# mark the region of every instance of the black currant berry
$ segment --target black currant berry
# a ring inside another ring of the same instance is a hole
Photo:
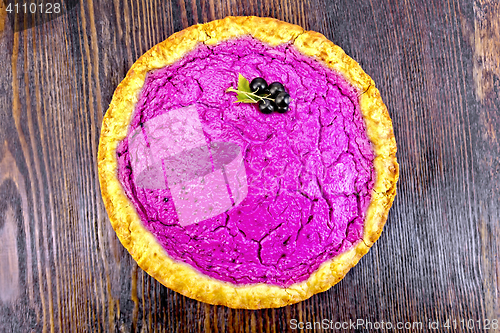
[[[283,107],[288,106],[290,102],[290,96],[288,93],[284,92],[280,92],[277,96],[276,95],[275,102],[278,106]]]
[[[268,88],[267,82],[262,78],[258,77],[252,80],[250,84],[250,90],[254,93],[260,93],[264,92],[264,90]]]
[[[277,107],[275,103],[267,99],[263,99],[258,102],[259,108],[260,111],[265,114],[271,114]]]
[[[277,106],[276,111],[279,113],[285,113],[287,112],[289,108],[287,104],[286,106]]]
[[[282,92],[285,92],[285,89],[283,85],[279,82],[274,82],[270,84],[268,88],[269,89],[269,93],[271,98],[276,98],[277,95]]]

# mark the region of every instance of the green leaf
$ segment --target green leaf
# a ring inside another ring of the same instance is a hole
[[[252,93],[252,92],[249,85],[250,84],[248,80],[240,73],[238,79],[238,86],[237,91],[238,89],[241,93],[242,92]]]
[[[258,102],[247,93],[252,93],[252,92],[249,85],[249,81],[240,73],[239,72],[238,80],[237,97],[237,101],[235,102],[248,103],[255,103]]]

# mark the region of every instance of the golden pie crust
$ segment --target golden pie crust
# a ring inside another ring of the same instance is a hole
[[[187,296],[203,302],[237,308],[253,309],[279,307],[299,302],[328,289],[341,280],[379,238],[395,196],[399,170],[395,155],[396,145],[390,116],[373,81],[361,68],[358,63],[345,54],[343,50],[319,33],[305,30],[298,26],[270,18],[250,17],[229,17],[204,24],[195,25],[174,34],[148,51],[135,62],[116,90],[103,121],[98,152],[98,169],[103,200],[113,227],[119,239],[141,268],[165,286]],[[363,240],[349,250],[324,263],[307,280],[285,288],[266,284],[236,285],[215,279],[201,273],[189,265],[171,259],[157,240],[146,228],[125,193],[117,176],[118,167],[116,153],[117,144],[127,136],[130,120],[148,72],[174,63],[196,47],[197,43],[213,44],[244,35],[249,35],[273,46],[290,42],[301,52],[317,59],[342,75],[359,93],[359,103],[367,128],[367,133],[375,153],[374,167],[376,178],[371,201],[366,214]]]

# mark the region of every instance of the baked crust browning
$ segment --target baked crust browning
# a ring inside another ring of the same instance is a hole
[[[237,308],[255,309],[285,306],[304,300],[319,292],[325,291],[342,279],[380,236],[396,193],[399,168],[396,158],[396,146],[391,120],[387,110],[373,81],[356,62],[345,54],[342,49],[317,32],[306,31],[298,26],[269,18],[249,17],[228,17],[224,19],[193,26],[174,34],[148,51],[136,61],[116,90],[103,121],[98,154],[98,166],[102,197],[112,225],[119,239],[141,268],[164,285],[184,295],[203,302]],[[211,278],[199,272],[191,266],[171,259],[156,239],[146,228],[125,193],[117,176],[118,166],[116,151],[118,143],[126,137],[131,118],[146,76],[147,72],[172,64],[180,59],[200,42],[213,45],[224,40],[249,35],[273,46],[291,42],[300,52],[315,58],[342,75],[359,92],[359,104],[375,154],[374,167],[376,174],[375,184],[365,220],[363,240],[358,242],[354,247],[326,262],[304,282],[294,284],[286,288],[266,284],[236,285]]]

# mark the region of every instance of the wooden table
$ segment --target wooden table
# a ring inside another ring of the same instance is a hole
[[[180,0],[172,2],[128,0],[122,1],[84,0],[55,20],[14,33],[3,5],[0,23],[0,332],[153,331],[276,332],[293,331],[292,319],[302,323],[326,320],[341,323],[359,320],[398,323],[422,322],[424,327],[438,320],[439,332],[460,331],[443,327],[446,321],[467,326],[462,331],[482,331],[478,324],[494,327],[493,320],[500,320],[500,2],[496,0],[375,1],[277,0],[254,1]],[[236,310],[199,303],[165,288],[140,269],[123,248],[110,225],[100,194],[96,158],[101,122],[116,87],[136,59],[155,44],[189,25],[229,15],[258,15],[278,18],[322,33],[352,56],[376,82],[393,120],[401,169],[398,194],[382,237],[346,278],[328,291],[293,306],[259,311]],[[376,331],[350,327],[344,331]]]

